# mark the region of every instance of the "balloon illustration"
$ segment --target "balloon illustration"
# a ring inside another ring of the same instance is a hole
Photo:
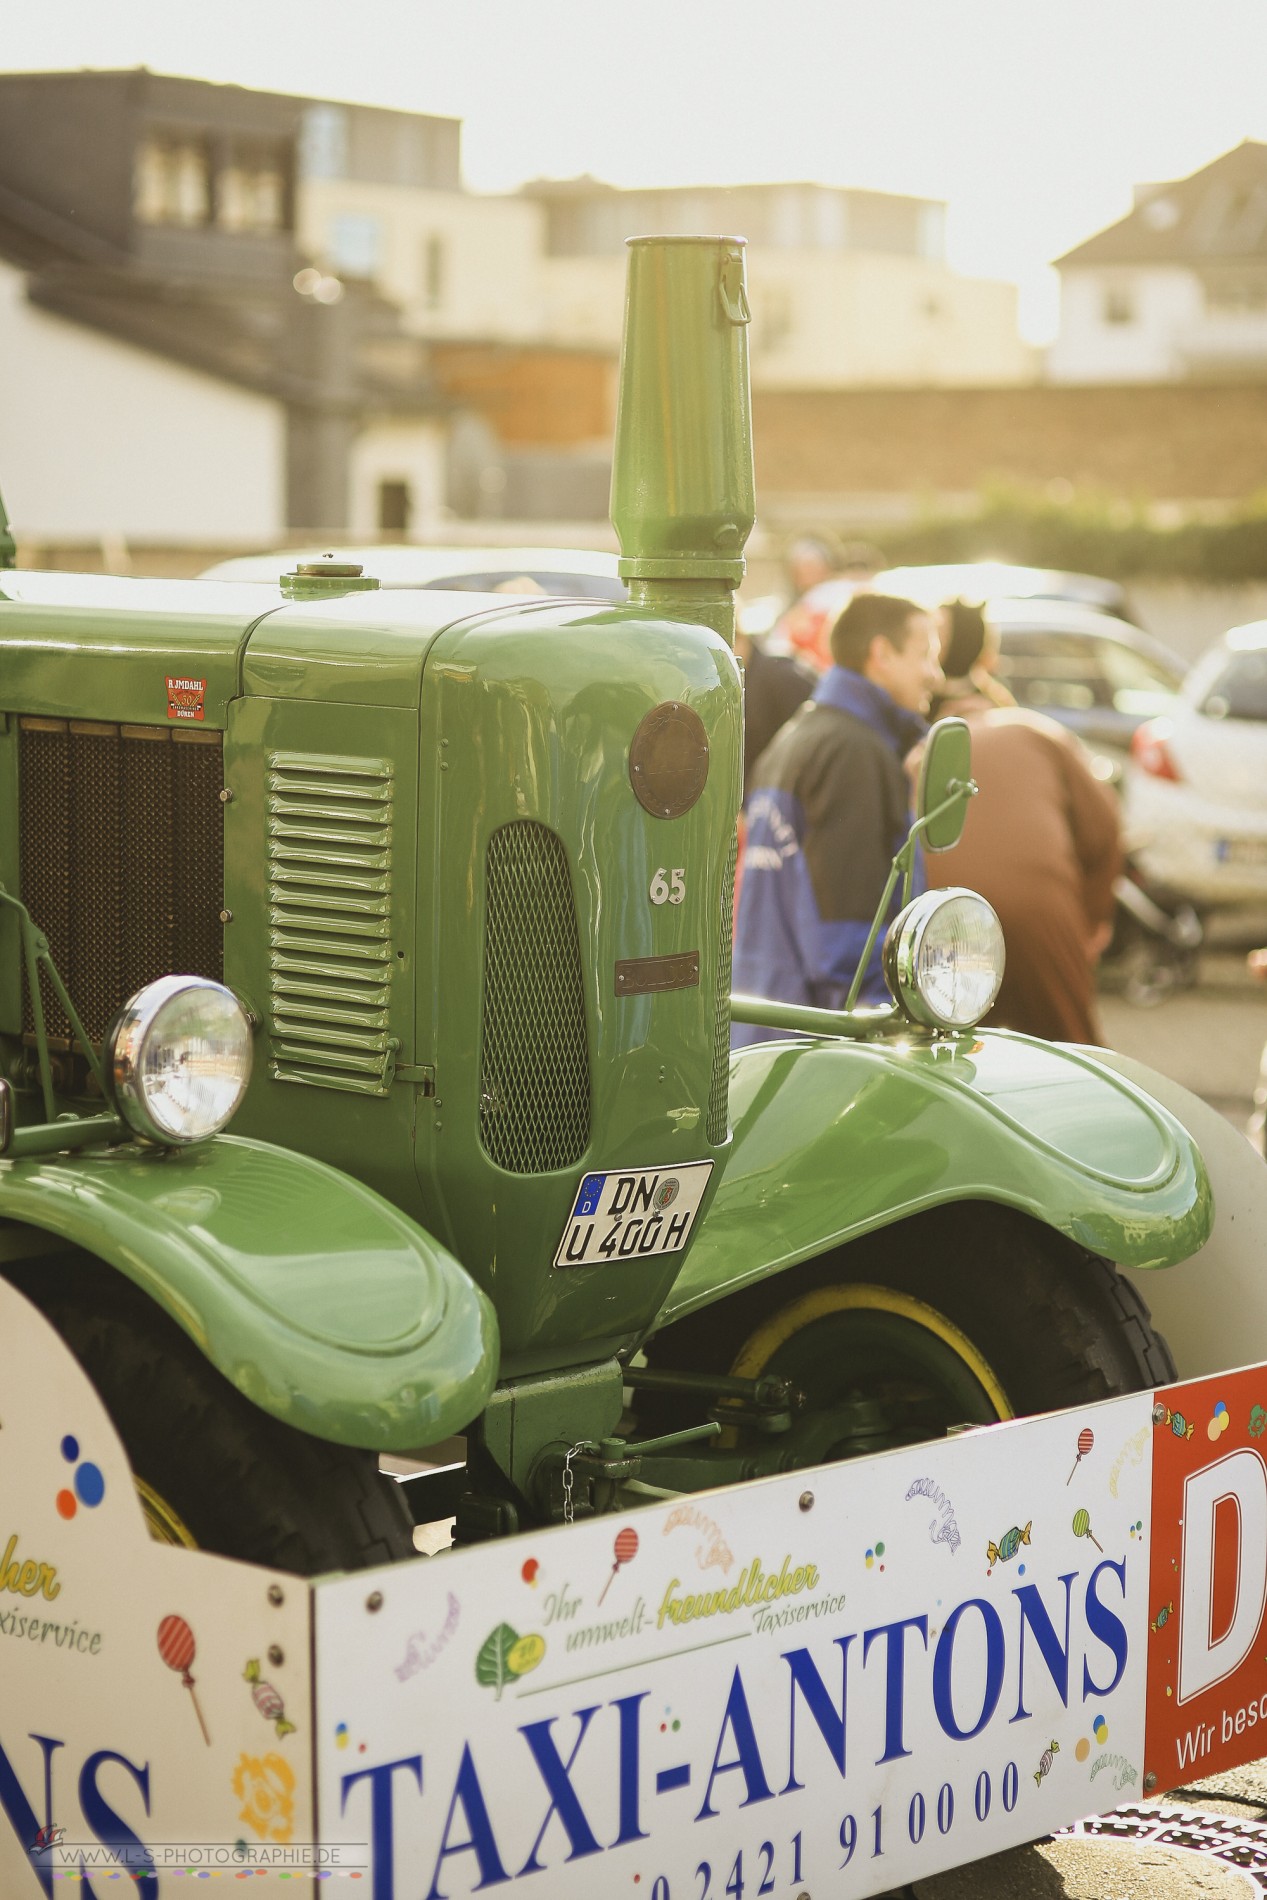
[[[1067,1486],[1071,1481],[1082,1458],[1090,1453],[1094,1444],[1094,1434],[1088,1426],[1080,1432],[1077,1443],[1077,1455],[1074,1466],[1067,1481]]]
[[[636,1530],[632,1527],[626,1526],[617,1534],[614,1545],[614,1554],[615,1562],[598,1600],[600,1606],[621,1565],[630,1562],[637,1553],[639,1542]]]
[[[1088,1537],[1103,1554],[1103,1548],[1095,1537],[1091,1529],[1088,1511],[1084,1508],[1080,1508],[1074,1515],[1072,1522],[1072,1529],[1076,1537]]]
[[[160,1657],[167,1666],[181,1674],[182,1684],[189,1689],[205,1743],[211,1745],[205,1722],[194,1691],[194,1680],[190,1672],[190,1666],[195,1658],[196,1650],[193,1632],[183,1618],[170,1614],[162,1620],[158,1628],[157,1641]]]

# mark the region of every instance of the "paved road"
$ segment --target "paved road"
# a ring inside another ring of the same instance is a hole
[[[1263,1044],[1267,1039],[1267,987],[1252,981],[1246,973],[1243,951],[1222,947],[1202,958],[1200,987],[1171,997],[1154,1009],[1135,1009],[1113,993],[1101,996],[1101,1012],[1106,1039],[1111,1046],[1166,1073],[1242,1125],[1249,1114]]]

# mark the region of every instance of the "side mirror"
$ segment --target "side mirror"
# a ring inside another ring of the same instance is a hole
[[[937,853],[952,848],[962,837],[969,801],[977,790],[971,778],[971,737],[968,725],[962,718],[948,717],[933,724],[925,742],[916,797],[916,819],[922,821],[921,839],[924,850]]]

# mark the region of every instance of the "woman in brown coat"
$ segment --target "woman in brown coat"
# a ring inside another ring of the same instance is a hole
[[[963,838],[953,850],[926,858],[929,886],[965,886],[983,894],[1000,916],[1006,947],[1006,971],[990,1024],[1056,1040],[1098,1044],[1103,1041],[1094,1004],[1094,967],[1111,931],[1114,880],[1121,866],[1118,814],[1114,794],[1094,777],[1080,742],[1054,720],[1016,708],[990,675],[995,647],[980,611],[956,603],[948,611],[942,668],[948,676],[934,714],[963,716],[972,728],[972,771],[980,792],[969,807]]]

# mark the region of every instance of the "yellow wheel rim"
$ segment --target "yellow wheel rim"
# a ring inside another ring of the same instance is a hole
[[[908,1294],[872,1283],[815,1289],[787,1305],[756,1329],[741,1349],[731,1369],[734,1376],[758,1377],[780,1346],[805,1327],[829,1315],[856,1309],[885,1312],[921,1326],[951,1348],[980,1384],[1003,1420],[1015,1416],[1002,1384],[974,1343],[940,1311]]]
[[[1000,1421],[1016,1416],[1000,1379],[973,1341],[955,1324],[935,1308],[909,1294],[880,1285],[863,1283],[818,1288],[790,1301],[757,1328],[740,1349],[730,1370],[735,1377],[756,1378],[766,1371],[778,1350],[807,1328],[827,1318],[853,1310],[886,1315],[915,1326],[937,1339],[976,1381]],[[735,1444],[735,1431],[729,1427],[719,1444]]]
[[[147,1527],[152,1539],[160,1543],[192,1549],[199,1548],[196,1540],[181,1517],[162,1495],[140,1477],[134,1477],[135,1487],[140,1498]]]

